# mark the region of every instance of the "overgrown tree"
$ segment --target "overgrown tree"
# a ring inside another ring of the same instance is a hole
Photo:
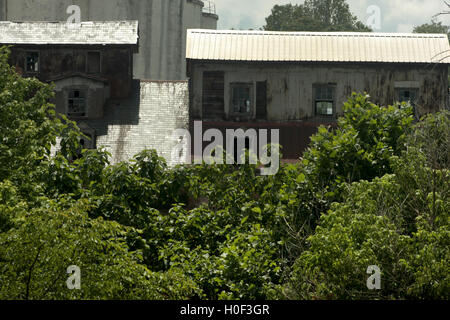
[[[365,25],[354,16],[351,12],[348,3],[344,0],[306,0],[304,4],[296,5],[289,4],[283,5],[275,5],[272,10],[271,15],[266,18],[266,24],[263,29],[269,31],[352,31],[367,32],[372,31],[369,27]]]
[[[437,22],[436,20],[432,20],[431,23],[427,23],[419,26],[416,26],[413,31],[415,33],[424,33],[435,34],[433,33],[440,34],[446,34],[450,36],[450,26],[445,25],[441,22]]]

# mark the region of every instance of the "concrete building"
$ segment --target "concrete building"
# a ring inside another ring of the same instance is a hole
[[[140,31],[140,51],[134,58],[133,74],[135,79],[170,80],[186,80],[186,62],[185,55],[186,31],[191,28],[216,29],[218,17],[213,6],[208,1],[192,0],[0,0],[0,21],[66,21],[75,13],[66,11],[72,5],[77,5],[80,9],[81,21],[117,21],[138,20]]]
[[[170,162],[171,151],[177,142],[171,140],[173,130],[187,128],[189,121],[188,98],[188,82],[183,80],[174,81],[142,80],[132,79],[133,55],[138,52],[139,37],[138,32],[138,21],[115,21],[113,22],[83,22],[79,24],[68,24],[64,22],[24,22],[20,23],[0,22],[0,45],[12,45],[10,63],[25,77],[35,77],[46,83],[54,83],[56,94],[53,102],[58,113],[64,114],[76,122],[80,128],[90,139],[81,141],[85,148],[103,147],[112,154],[112,163],[128,160],[144,149],[155,149]]]
[[[188,84],[186,80],[186,36],[188,28],[216,28],[218,17],[213,4],[209,1],[189,0],[0,0],[0,20],[31,23],[4,24],[0,33],[0,44],[13,44],[11,63],[26,76],[35,76],[43,81],[55,83],[57,111],[67,115],[92,139],[84,142],[86,148],[105,147],[112,155],[112,163],[128,160],[144,149],[155,149],[170,162],[170,154],[175,142],[170,139],[173,130],[187,128],[189,123],[188,96]],[[77,22],[77,13],[82,23],[68,24],[64,22]],[[78,6],[80,11],[74,10],[73,5]]]
[[[309,138],[320,124],[333,124],[341,113],[343,104],[353,92],[367,92],[375,103],[382,105],[390,105],[397,101],[411,101],[418,117],[426,113],[444,109],[447,103],[448,73],[450,46],[446,35],[354,33],[280,32],[189,30],[187,44],[188,75],[190,79],[190,105],[191,121],[203,120],[203,131],[212,128],[225,129],[229,128],[280,129],[280,143],[283,147],[283,154],[286,159],[298,159],[309,142]]]

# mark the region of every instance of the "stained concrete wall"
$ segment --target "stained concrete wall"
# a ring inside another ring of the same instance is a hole
[[[202,107],[203,71],[223,71],[225,75],[224,101],[226,118],[230,116],[230,83],[236,82],[245,83],[253,83],[255,89],[257,81],[267,81],[267,121],[324,120],[314,119],[313,84],[336,84],[336,115],[342,114],[342,106],[352,92],[366,92],[370,94],[373,102],[383,105],[392,104],[396,99],[395,91],[396,83],[402,85],[416,85],[420,88],[417,112],[419,116],[429,112],[441,110],[445,108],[447,92],[447,67],[434,67],[422,65],[384,64],[297,64],[289,63],[280,64],[266,63],[221,63],[193,61],[190,68],[192,86],[191,90],[192,110],[194,119],[202,119]]]
[[[81,21],[139,20],[140,26],[140,49],[134,60],[134,78],[139,79],[178,80],[186,79],[186,67],[185,56],[186,34],[188,28],[201,28],[207,26],[211,28],[217,28],[217,19],[209,17],[205,20],[202,12],[203,2],[198,0],[0,0],[0,20],[21,21],[66,21],[69,16],[66,12],[67,7],[73,4],[81,7]]]
[[[71,89],[83,90],[86,95],[86,103],[88,107],[86,111],[86,117],[93,119],[101,119],[103,116],[103,111],[105,102],[109,95],[109,89],[104,82],[90,79],[78,76],[75,76],[55,81],[55,98],[53,102],[55,104],[57,113],[68,114],[68,107],[67,102],[69,98],[69,93]]]

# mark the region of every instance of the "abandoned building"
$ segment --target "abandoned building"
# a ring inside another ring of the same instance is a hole
[[[55,95],[54,102],[57,112],[66,115],[77,123],[80,128],[91,140],[82,141],[85,148],[105,147],[112,155],[111,161],[115,163],[132,158],[136,154],[145,149],[157,149],[162,156],[169,158],[172,147],[166,143],[170,139],[172,130],[188,127],[188,89],[186,81],[133,80],[133,55],[139,51],[138,21],[116,21],[114,22],[84,22],[77,24],[38,22],[0,22],[0,45],[12,45],[11,49],[10,64],[25,77],[35,77],[44,82],[53,83],[55,87]]]
[[[47,82],[55,83],[56,94],[55,103],[58,111],[76,121],[84,133],[93,139],[83,142],[87,148],[103,147],[112,154],[111,163],[128,160],[144,149],[155,149],[170,162],[170,155],[175,143],[170,141],[173,129],[188,128],[189,119],[188,100],[188,86],[186,74],[186,37],[188,28],[216,28],[218,17],[215,13],[215,6],[208,1],[192,0],[149,0],[143,1],[121,0],[0,0],[0,22],[0,44],[13,45],[11,63],[26,76],[33,76]],[[73,13],[67,10],[72,5],[79,6],[81,23],[67,24],[67,20]]]
[[[68,115],[91,139],[82,143],[88,148],[103,147],[112,154],[111,163],[128,160],[144,149],[155,149],[172,164],[172,151],[177,144],[172,134],[175,129],[192,129],[195,120],[202,120],[204,132],[209,129],[279,129],[284,159],[298,159],[320,124],[333,124],[342,112],[342,104],[352,92],[368,92],[374,102],[385,105],[400,101],[409,101],[414,105],[417,116],[445,108],[448,89],[449,44],[446,35],[354,33],[298,33],[247,31],[216,31],[218,17],[209,2],[196,0],[152,0],[144,1],[122,0],[0,0],[0,28],[0,45],[12,45],[11,64],[26,77],[36,77],[45,82],[54,83],[56,93],[54,101],[58,112]],[[72,4],[80,7],[81,23],[66,23],[69,14],[66,9]]]
[[[189,0],[52,0],[0,0],[0,21],[29,22],[39,21],[56,22],[67,22],[73,13],[68,11],[69,6],[75,5],[80,8],[80,21],[139,21],[140,38],[139,45],[139,53],[135,54],[133,68],[134,79],[169,80],[186,80],[186,58],[185,60],[187,30],[192,28],[211,29],[216,29],[218,18],[215,11],[215,6],[209,1]]]
[[[188,76],[190,80],[190,109],[191,121],[203,120],[203,131],[216,127],[223,131],[228,128],[279,129],[283,155],[285,159],[298,159],[309,142],[309,138],[320,124],[333,124],[342,112],[343,104],[353,92],[367,92],[374,102],[383,105],[391,105],[397,101],[411,101],[417,116],[446,108],[447,101],[449,56],[450,48],[447,35],[364,33],[275,32],[244,31],[189,30],[187,40]]]

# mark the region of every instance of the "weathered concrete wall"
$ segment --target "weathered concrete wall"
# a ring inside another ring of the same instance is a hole
[[[127,47],[107,46],[21,46],[14,46],[11,51],[10,63],[18,70],[26,76],[28,75],[35,76],[42,81],[46,82],[72,76],[74,74],[106,79],[111,89],[111,98],[127,98],[131,93],[132,71],[132,49]],[[27,74],[25,70],[25,57],[27,51],[35,51],[39,52],[39,74]],[[92,51],[100,53],[100,72],[96,73],[87,73],[86,62],[87,53]]]
[[[203,13],[202,16],[201,28],[204,29],[211,29],[216,30],[217,28],[218,16],[215,14],[207,13]]]
[[[53,102],[56,105],[56,112],[67,115],[68,111],[67,102],[69,98],[69,91],[74,89],[83,90],[86,94],[86,103],[88,107],[87,110],[86,117],[92,119],[101,119],[103,116],[103,111],[106,99],[109,94],[109,88],[101,81],[97,81],[78,76],[75,76],[55,81],[55,98]]]
[[[186,79],[185,45],[186,41],[186,33],[188,28],[201,28],[203,20],[202,10],[203,4],[200,0],[0,0],[0,19],[15,21],[66,21],[69,16],[66,12],[67,7],[73,4],[81,7],[81,21],[139,20],[140,26],[140,49],[134,60],[134,78],[139,79],[175,80]],[[209,26],[214,27],[213,22],[208,22]]]
[[[178,142],[172,139],[172,134],[175,129],[189,129],[188,83],[184,81],[135,81],[136,95],[125,101],[110,101],[104,111],[103,119],[81,121],[80,125],[93,130],[97,136],[96,147],[105,147],[112,155],[111,161],[115,163],[128,160],[145,149],[154,149],[171,164],[171,152]]]
[[[419,115],[445,108],[447,87],[447,67],[437,67],[418,65],[409,65],[393,64],[389,65],[369,64],[360,65],[354,64],[293,64],[289,63],[281,64],[259,63],[232,63],[192,62],[190,69],[190,75],[192,79],[191,95],[193,118],[202,120],[202,80],[204,71],[224,71],[224,94],[225,114],[226,120],[230,114],[230,83],[236,82],[245,83],[253,83],[254,87],[257,81],[267,81],[267,121],[285,121],[314,120],[313,84],[336,84],[336,111],[337,115],[341,114],[343,104],[353,92],[366,92],[371,95],[373,102],[383,105],[392,104],[395,100],[395,89],[396,83],[413,83],[419,86],[419,98],[417,110]]]

